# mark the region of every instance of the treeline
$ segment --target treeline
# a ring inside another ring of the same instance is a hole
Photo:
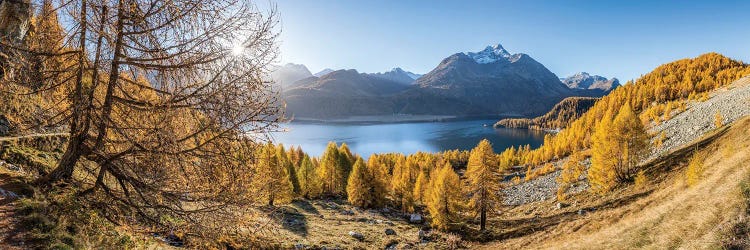
[[[550,111],[543,115],[532,119],[526,118],[511,118],[503,119],[497,122],[494,127],[535,129],[538,130],[547,130],[564,128],[569,124],[578,118],[589,109],[590,109],[599,98],[587,97],[569,97],[564,99],[554,106]]]
[[[373,154],[366,160],[350,151],[346,144],[329,143],[321,157],[311,157],[298,147],[287,149],[282,145],[267,144],[257,151],[256,161],[258,176],[253,180],[255,189],[266,204],[271,205],[290,201],[297,197],[312,199],[331,197],[345,197],[354,206],[365,208],[379,208],[387,206],[397,208],[404,212],[428,212],[432,219],[432,224],[436,229],[449,230],[461,224],[465,214],[478,214],[480,218],[482,231],[486,226],[486,219],[500,201],[499,192],[503,173],[508,170],[509,165],[500,165],[499,157],[493,152],[489,141],[483,140],[471,152],[454,150],[434,154],[421,152],[406,156],[399,153]],[[463,179],[456,173],[457,169],[467,169]]]

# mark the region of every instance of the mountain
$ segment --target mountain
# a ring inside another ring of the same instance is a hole
[[[414,83],[416,79],[420,77],[421,75],[406,71],[402,69],[397,67],[389,71],[381,73],[374,73],[368,74],[371,76],[405,84],[410,84]]]
[[[282,66],[278,66],[272,71],[271,76],[274,81],[279,84],[283,88],[287,88],[297,81],[303,79],[314,76],[310,72],[305,65],[289,63]]]
[[[597,75],[591,75],[585,72],[580,72],[566,78],[560,78],[561,81],[571,89],[586,89],[595,90],[610,91],[620,85],[619,80],[616,78],[608,79],[604,77]]]
[[[313,75],[317,77],[320,77],[329,73],[333,72],[335,71],[329,68],[326,68],[321,71],[314,74]]]
[[[437,67],[417,80],[416,88],[409,91],[426,92],[441,98],[448,98],[462,100],[472,106],[477,107],[481,114],[508,114],[532,116],[542,114],[565,97],[591,94],[572,90],[560,82],[557,76],[528,55],[523,53],[511,54],[499,44],[492,46],[488,46],[483,50],[478,52],[458,53],[452,55],[443,60]],[[419,110],[409,110],[413,112],[419,112]]]
[[[292,83],[282,94],[287,104],[287,114],[299,117],[318,119],[339,118],[357,116],[390,115],[399,114],[464,116],[483,115],[511,115],[533,117],[543,114],[564,98],[574,96],[599,97],[605,93],[599,89],[572,89],[562,83],[557,76],[527,54],[519,53],[511,54],[499,44],[476,52],[456,53],[444,59],[430,72],[422,76],[397,68],[387,72],[370,74],[360,73],[355,70],[338,70],[317,77],[313,76],[302,78]]]
[[[559,103],[554,106],[551,110],[544,115],[532,119],[526,118],[511,118],[503,119],[497,122],[493,127],[516,128],[524,128],[544,130],[545,129],[560,129],[565,127],[573,121],[577,119],[595,104],[595,102],[601,98],[585,97],[569,97],[564,99]]]
[[[311,118],[330,118],[357,115],[379,115],[392,114],[394,110],[394,105],[389,96],[402,92],[409,87],[405,84],[377,77],[351,69],[334,71],[319,77],[311,77],[300,80],[294,83],[292,88],[284,90],[282,95],[287,104],[287,113],[298,117]]]

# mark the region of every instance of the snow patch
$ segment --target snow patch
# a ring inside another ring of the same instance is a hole
[[[501,44],[498,44],[494,46],[487,46],[484,50],[477,52],[469,52],[463,53],[472,58],[476,62],[480,64],[487,64],[496,62],[502,60],[509,61],[512,56],[508,51],[503,48]]]

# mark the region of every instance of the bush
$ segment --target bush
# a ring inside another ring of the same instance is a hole
[[[634,184],[636,188],[644,188],[646,185],[648,181],[646,176],[643,170],[639,170],[634,180]]]

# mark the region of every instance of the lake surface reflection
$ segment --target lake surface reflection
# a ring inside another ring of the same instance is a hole
[[[497,120],[467,120],[463,121],[399,123],[391,124],[340,124],[318,123],[292,123],[282,124],[282,128],[289,131],[273,133],[273,137],[277,143],[282,143],[287,146],[301,146],[303,150],[313,156],[320,156],[330,140],[339,143],[346,142],[353,152],[366,157],[374,153],[400,152],[406,154],[414,153],[418,151],[429,152],[437,152],[455,149],[469,150],[474,147],[481,139],[488,138],[493,145],[495,152],[500,152],[509,147],[529,144],[534,149],[543,143],[545,132],[522,129],[493,128],[492,124]]]

